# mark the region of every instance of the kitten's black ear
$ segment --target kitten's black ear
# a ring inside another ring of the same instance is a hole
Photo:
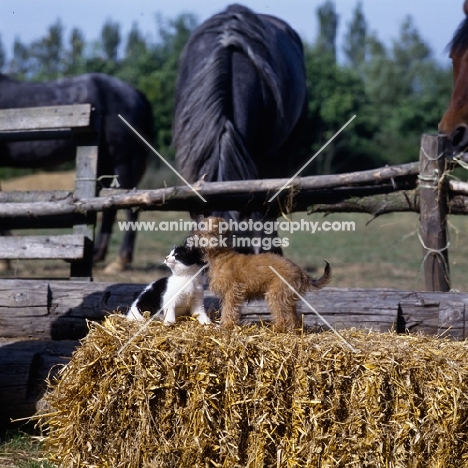
[[[182,246],[185,249],[189,252],[194,252],[199,250],[196,245],[195,235],[190,235],[186,237]]]

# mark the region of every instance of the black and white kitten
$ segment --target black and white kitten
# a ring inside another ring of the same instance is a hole
[[[198,274],[195,278],[191,280],[199,271],[203,264],[200,251],[183,245],[175,247],[165,259],[164,263],[172,270],[172,276],[159,279],[146,287],[133,303],[126,317],[133,320],[144,320],[143,313],[149,311],[151,316],[155,314],[162,309],[165,325],[170,325],[176,323],[176,317],[189,314],[194,317],[202,324],[207,324],[211,322],[204,308],[203,284],[202,275]]]

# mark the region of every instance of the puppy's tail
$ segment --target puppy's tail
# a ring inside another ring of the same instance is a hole
[[[329,283],[332,278],[332,271],[330,265],[326,260],[325,262],[326,264],[323,275],[318,279],[309,278],[309,283],[313,288],[318,289],[322,288],[323,287],[327,284]]]

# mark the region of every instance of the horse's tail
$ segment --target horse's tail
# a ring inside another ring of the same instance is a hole
[[[223,47],[218,47],[206,62],[203,67],[196,72],[188,82],[179,82],[178,97],[174,119],[174,145],[176,149],[178,169],[192,182],[205,174],[209,181],[239,180],[257,178],[256,167],[244,144],[243,139],[226,113],[226,107],[228,80],[230,75],[229,68],[230,50]]]
[[[242,136],[228,116],[228,109],[232,109],[231,96],[231,55],[234,50],[241,51],[248,57],[260,76],[272,91],[277,102],[281,103],[281,96],[274,79],[274,71],[265,56],[266,47],[264,45],[261,21],[250,10],[236,5],[225,12],[212,18],[211,22],[194,34],[186,48],[177,86],[173,134],[177,166],[185,177],[193,181],[205,175],[207,180],[213,181],[254,179],[258,177],[256,165],[248,151]],[[212,52],[195,70],[191,78],[187,79],[187,61],[194,60],[190,56],[190,45],[203,38],[203,33],[216,31],[217,41],[212,45]]]

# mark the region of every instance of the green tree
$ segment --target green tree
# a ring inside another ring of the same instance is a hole
[[[93,41],[88,48],[89,50],[85,60],[85,68],[87,72],[99,72],[111,75],[116,75],[119,70],[118,50],[121,42],[120,29],[120,25],[112,20],[107,20],[102,27],[99,40]]]
[[[153,106],[153,112],[155,120],[156,136],[156,145],[172,159],[173,155],[171,146],[172,138],[172,125],[175,90],[178,72],[178,67],[180,55],[192,31],[197,25],[197,18],[191,14],[182,14],[174,19],[165,22],[158,16],[159,29],[158,29],[160,41],[147,52],[145,62],[140,64],[140,69],[145,69],[146,73],[140,75],[135,85],[144,92]],[[148,68],[148,60],[153,68]]]
[[[114,62],[117,62],[118,52],[118,48],[120,44],[121,40],[120,31],[120,25],[112,20],[107,20],[103,27],[101,31],[101,38],[102,50],[104,55],[104,59]]]
[[[362,7],[362,2],[359,1],[354,11],[352,20],[348,25],[348,29],[344,37],[344,41],[343,50],[345,54],[346,60],[349,65],[359,70],[365,62],[367,45],[366,41],[367,35],[367,24]]]
[[[139,29],[137,24],[133,23],[130,31],[128,35],[125,50],[125,57],[130,58],[141,55],[146,53],[147,49],[146,41]]]
[[[65,67],[65,74],[70,75],[74,75],[82,73],[85,71],[85,58],[84,54],[86,45],[85,39],[82,31],[77,28],[73,28],[70,34],[69,43],[69,49],[67,53]]]
[[[381,162],[372,147],[371,139],[375,131],[372,120],[372,110],[365,93],[365,86],[363,80],[354,70],[342,66],[336,63],[331,55],[324,55],[318,47],[306,45],[305,50],[309,103],[307,140],[305,149],[310,157],[325,144],[353,115],[357,116],[348,128],[324,150],[320,154],[304,175],[351,171],[378,166]]]
[[[338,22],[338,16],[336,12],[334,1],[328,0],[317,9],[317,13],[319,24],[319,34],[315,45],[324,52],[330,54],[336,61],[336,41]]]
[[[29,48],[24,44],[23,44],[19,38],[15,38],[13,46],[13,55],[12,59],[9,64],[9,68],[8,72],[16,78],[19,79],[25,79],[30,73],[30,59]]]
[[[411,18],[407,17],[402,25],[398,39],[394,40],[391,48],[386,48],[374,35],[369,42],[369,59],[365,66],[366,93],[372,105],[374,125],[379,129],[373,139],[376,148],[387,162],[394,164],[417,160],[421,133],[436,130],[438,122],[449,100],[451,83],[447,70],[443,69],[433,58],[431,50],[419,34]]]
[[[35,80],[40,80],[55,79],[62,75],[63,71],[63,27],[59,19],[54,24],[50,26],[45,36],[31,43],[29,47],[29,55],[31,59],[29,70]]]

